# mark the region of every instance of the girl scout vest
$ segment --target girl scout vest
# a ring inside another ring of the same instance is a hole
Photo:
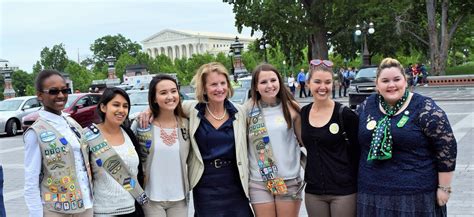
[[[266,182],[266,188],[274,195],[286,195],[288,192],[286,184],[283,178],[277,176],[278,171],[273,154],[269,136],[267,130],[264,119],[262,109],[257,105],[253,105],[248,115],[248,119],[249,127],[248,126],[249,143],[250,149],[252,145],[256,149],[257,159],[257,163],[259,167],[259,171],[263,181]]]
[[[153,158],[154,148],[155,144],[154,143],[155,139],[153,137],[153,124],[149,124],[147,128],[143,128],[137,127],[136,133],[139,142],[141,153],[139,154],[140,160],[144,166],[143,170],[144,174],[144,187],[148,181],[149,176],[149,172],[146,170],[149,170],[151,166],[151,162]],[[188,119],[184,118],[180,118],[179,125],[178,139],[179,144],[185,144],[190,142],[188,139],[188,128],[187,130],[188,123]],[[187,179],[187,172],[186,168],[182,168],[183,177],[185,193],[189,191],[189,185]],[[190,199],[187,195],[185,199]],[[184,147],[180,147],[180,153],[182,148]]]
[[[148,198],[142,188],[137,181],[137,177],[132,175],[127,168],[127,166],[120,157],[115,151],[107,142],[100,132],[101,131],[93,124],[85,129],[84,134],[89,144],[89,149],[91,153],[91,161],[95,163],[107,173],[111,176],[127,191],[131,194],[140,205],[144,205],[148,202]]]
[[[41,118],[40,118],[29,128],[35,131],[38,136],[39,145],[42,157],[42,167],[40,177],[40,191],[41,196],[44,201],[44,208],[50,211],[61,213],[70,214],[80,213],[85,211],[82,192],[76,176],[75,158],[71,145],[68,140],[51,125]],[[71,118],[66,116],[66,120],[78,138],[81,145],[81,150],[89,177],[90,177],[90,169],[88,163],[87,146],[78,129],[83,129]],[[89,186],[93,186],[91,184],[89,178]],[[88,195],[83,195],[87,197]]]

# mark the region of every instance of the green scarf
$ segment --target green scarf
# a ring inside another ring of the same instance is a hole
[[[370,148],[367,160],[384,160],[392,158],[392,146],[393,144],[391,132],[391,118],[399,111],[406,101],[410,92],[406,89],[404,95],[397,102],[395,106],[390,106],[384,99],[382,95],[378,94],[379,101],[386,113],[383,118],[379,120],[375,129],[372,135],[371,147]]]

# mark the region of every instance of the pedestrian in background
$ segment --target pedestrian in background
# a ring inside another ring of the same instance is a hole
[[[310,71],[308,69],[308,72],[306,72],[305,77],[306,87],[308,84]],[[311,92],[308,87],[308,91],[307,96],[311,97],[312,95],[311,96]]]
[[[304,69],[301,69],[297,77],[297,81],[299,84],[300,90],[299,94],[299,98],[304,98],[302,97],[304,93],[304,95],[305,99],[307,96],[305,87],[306,85],[306,76],[304,72]]]
[[[296,87],[296,82],[294,76],[293,72],[292,74],[291,72],[290,77],[288,77],[288,85],[291,93],[293,97],[295,97]]]
[[[368,97],[366,101],[358,107],[359,119],[359,141],[361,145],[361,162],[359,168],[358,216],[382,216],[386,217],[397,216],[446,216],[446,205],[450,196],[453,173],[456,164],[457,144],[447,117],[445,113],[432,99],[407,90],[407,82],[402,65],[396,59],[386,58],[379,65],[376,75],[376,85],[378,93]]]
[[[183,110],[189,118],[191,148],[188,160],[190,184],[193,194],[195,217],[213,217],[217,216],[240,217],[254,216],[249,204],[248,187],[249,173],[246,130],[247,132],[245,109],[240,105],[232,103],[229,99],[233,95],[233,91],[227,70],[221,63],[213,62],[203,65],[198,69],[192,81],[195,85],[197,101],[183,102]],[[149,111],[140,113],[140,122],[142,127],[147,127],[150,115]]]
[[[37,216],[60,216],[89,217],[93,216],[92,186],[90,182],[89,150],[80,125],[73,119],[63,113],[71,89],[67,87],[64,77],[56,70],[43,70],[38,75],[35,82],[36,95],[43,105],[43,109],[39,111],[39,118],[24,134],[23,138],[25,143],[25,176],[24,195],[30,217]]]
[[[130,99],[127,93],[122,89],[115,87],[105,89],[97,105],[97,110],[102,122],[96,125],[94,123],[85,129],[84,134],[88,142],[88,147],[91,152],[92,179],[94,188],[94,216],[114,216],[143,217],[144,215],[141,205],[144,205],[148,199],[141,186],[143,186],[143,175],[139,158],[137,153],[141,151],[137,139],[131,130],[123,125],[124,121],[127,120],[130,108]],[[136,200],[139,204],[134,204]]]
[[[337,216],[350,217],[356,215],[357,170],[359,161],[360,151],[357,137],[358,131],[358,117],[352,110],[331,99],[330,95],[332,91],[333,82],[332,62],[327,60],[318,60],[311,60],[311,69],[310,74],[309,87],[313,94],[313,102],[303,107],[301,111],[301,137],[306,148],[308,157],[305,172],[305,180],[307,184],[305,190],[305,204],[309,216],[319,216],[324,217]]]
[[[247,136],[249,144],[248,155],[250,168],[250,181],[249,185],[250,201],[257,216],[275,217],[279,216],[292,217],[297,217],[300,209],[302,199],[301,195],[302,183],[300,176],[300,148],[299,144],[301,128],[301,121],[299,113],[299,106],[284,86],[284,82],[276,68],[269,64],[261,64],[256,67],[252,75],[252,83],[251,87],[252,99],[246,103],[248,131]]]
[[[167,217],[186,217],[188,213],[189,190],[188,167],[186,162],[188,158],[190,148],[189,127],[189,121],[184,113],[180,99],[178,87],[176,80],[170,76],[165,74],[161,74],[154,77],[150,83],[148,95],[148,100],[152,114],[154,118],[147,128],[139,128],[137,122],[133,122],[132,129],[136,133],[140,143],[142,152],[140,156],[141,161],[145,165],[143,168],[145,176],[145,191],[150,199],[149,205],[144,207],[146,216]]]

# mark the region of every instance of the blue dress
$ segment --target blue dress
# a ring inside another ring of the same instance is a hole
[[[446,216],[446,206],[441,207],[437,205],[436,196],[438,181],[438,172],[447,172],[454,171],[456,162],[457,146],[453,133],[446,115],[442,109],[430,98],[414,93],[408,107],[400,113],[391,118],[391,131],[393,140],[392,159],[367,161],[373,131],[368,123],[373,120],[378,121],[383,117],[383,113],[380,111],[378,97],[372,95],[358,108],[359,118],[359,143],[361,147],[361,155],[359,167],[359,173],[357,210],[358,216],[382,216],[386,217],[395,216],[410,216],[417,217]],[[397,125],[404,116],[409,119],[406,123]]]
[[[234,137],[233,122],[235,119],[236,108],[227,100],[224,104],[230,118],[216,130],[209,121],[204,117],[205,113],[205,104],[198,104],[196,107],[199,111],[198,115],[201,120],[199,127],[194,135],[204,162],[204,172],[199,182],[193,189],[193,197],[195,213],[194,217],[244,217],[253,216],[248,200],[242,187],[236,161],[235,142]]]

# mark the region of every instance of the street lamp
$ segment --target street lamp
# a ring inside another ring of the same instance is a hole
[[[235,40],[230,46],[229,56],[231,56],[232,64],[232,69],[234,76],[242,77],[240,76],[248,74],[247,70],[244,65],[242,61],[242,57],[241,55],[243,51],[244,47],[244,44],[240,42],[238,37],[236,37]]]
[[[363,21],[363,22],[362,26],[358,24],[356,25],[356,29],[355,33],[358,37],[359,36],[363,34],[364,38],[363,50],[362,59],[363,65],[370,65],[371,63],[370,54],[368,49],[367,40],[367,35],[369,34],[373,34],[375,31],[373,22],[370,22],[368,25],[366,21]]]
[[[13,90],[12,81],[12,77],[13,71],[10,66],[9,68],[7,63],[6,65],[5,63],[5,67],[3,68],[1,73],[3,74],[5,84],[4,85],[4,90],[3,95],[4,93],[4,99],[14,98],[16,94],[14,88]]]
[[[264,57],[266,64],[268,61],[267,57],[267,53],[266,49],[268,48],[269,49],[273,47],[270,45],[268,40],[264,37],[263,36],[260,40],[260,49],[264,51]]]

